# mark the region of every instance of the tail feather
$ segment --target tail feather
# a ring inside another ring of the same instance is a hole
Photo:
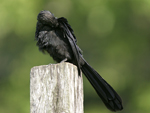
[[[99,96],[102,100],[106,106],[106,107],[112,111],[116,111],[121,110],[123,109],[122,105],[122,101],[121,99],[114,89],[99,75],[85,60],[85,64],[84,64],[81,69],[84,74],[87,78],[96,91]]]

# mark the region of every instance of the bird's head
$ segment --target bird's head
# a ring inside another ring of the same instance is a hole
[[[53,27],[57,27],[58,25],[58,23],[57,18],[50,12],[45,10],[43,11],[42,11],[38,14],[37,19],[37,20],[43,24],[49,25],[49,26]]]

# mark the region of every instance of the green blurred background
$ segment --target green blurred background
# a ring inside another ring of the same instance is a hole
[[[49,10],[57,17],[63,17],[67,18],[73,29],[78,40],[78,44],[83,51],[84,56],[91,66],[95,68],[103,77],[106,81],[112,85],[122,98],[124,107],[124,110],[118,113],[150,113],[150,47],[150,0],[74,0],[0,0],[0,72],[0,113],[29,113],[30,111],[29,89],[30,79],[30,69],[34,66],[43,65],[51,63],[55,63],[49,55],[44,55],[38,51],[38,47],[36,47],[36,42],[34,41],[37,15],[41,10]],[[112,113],[104,105],[95,92],[85,77],[84,82],[84,105],[85,113]]]

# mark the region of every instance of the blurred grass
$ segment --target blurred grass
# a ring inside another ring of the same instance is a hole
[[[66,17],[74,30],[75,33],[78,40],[78,44],[82,49],[85,58],[103,77],[106,81],[112,85],[122,98],[124,106],[124,110],[119,113],[149,113],[150,111],[149,107],[150,101],[150,82],[149,84],[150,76],[150,31],[149,33],[150,25],[150,1],[146,0],[123,0],[121,1],[117,0],[113,1],[109,0],[96,0],[92,1],[80,0],[43,0],[33,1],[25,0],[0,0],[0,27],[1,31],[0,36],[0,104],[0,113],[26,113],[30,111],[29,92],[29,88],[30,70],[33,66],[54,63],[52,59],[48,54],[44,55],[38,51],[34,38],[37,14],[42,10],[48,10],[58,17]],[[85,113],[111,113],[111,111],[107,110],[85,77],[84,81],[85,105]]]

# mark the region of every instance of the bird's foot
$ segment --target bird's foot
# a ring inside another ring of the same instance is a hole
[[[48,66],[52,64],[50,63],[49,63]]]

